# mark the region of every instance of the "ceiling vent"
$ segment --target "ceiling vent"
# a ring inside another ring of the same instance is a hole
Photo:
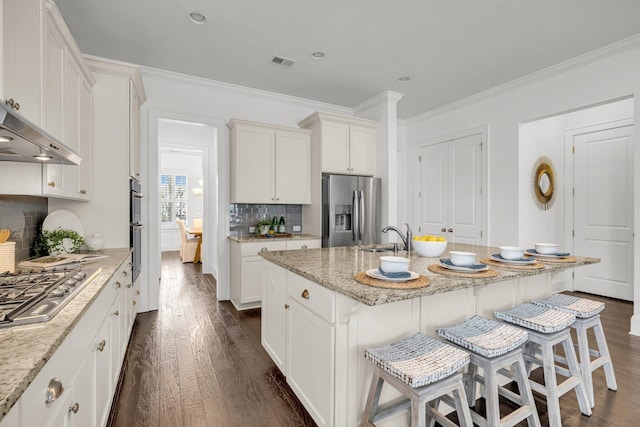
[[[287,68],[291,68],[297,61],[295,60],[282,57],[278,56],[274,56],[271,61],[271,63],[282,66]]]

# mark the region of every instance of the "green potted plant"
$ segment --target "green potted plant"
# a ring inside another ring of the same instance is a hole
[[[80,251],[84,243],[84,238],[75,231],[74,230],[64,229],[60,227],[54,230],[41,230],[34,243],[34,252],[36,257],[51,255],[55,255],[63,253],[75,253]]]
[[[271,225],[271,221],[266,219],[258,222],[255,228],[255,232],[256,236],[264,235],[268,234]]]

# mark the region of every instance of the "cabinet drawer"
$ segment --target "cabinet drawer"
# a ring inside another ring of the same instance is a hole
[[[332,323],[334,318],[335,294],[334,292],[296,274],[287,272],[288,292],[289,297],[297,301],[302,305],[326,321]]]
[[[290,240],[286,242],[287,250],[305,249],[320,248],[321,246],[321,239],[311,239],[309,240]]]
[[[240,248],[241,256],[253,256],[257,255],[260,251],[268,251],[285,250],[287,249],[287,245],[286,241],[282,240],[282,241],[257,242],[245,243],[240,243]]]

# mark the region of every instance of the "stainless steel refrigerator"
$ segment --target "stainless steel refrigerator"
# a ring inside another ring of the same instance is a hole
[[[381,235],[380,216],[381,182],[380,178],[357,176],[323,174],[322,181],[322,190],[323,198],[322,247],[329,247],[363,245],[376,244],[380,243]]]

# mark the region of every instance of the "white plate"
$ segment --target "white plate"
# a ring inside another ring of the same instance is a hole
[[[528,265],[535,264],[536,262],[535,258],[528,259],[512,260],[508,260],[500,257],[499,254],[493,254],[490,258],[491,260],[507,264],[520,265]]]
[[[42,229],[48,231],[53,231],[59,228],[72,230],[78,233],[80,237],[84,237],[84,229],[82,223],[74,213],[70,211],[61,209],[62,210],[56,210],[48,214],[43,222]]]
[[[407,278],[390,278],[385,276],[380,273],[378,269],[373,269],[366,271],[366,275],[373,278],[385,281],[392,282],[403,282],[416,279],[419,277],[419,274],[414,272],[408,271],[412,275]]]
[[[454,271],[464,272],[469,273],[476,273],[485,271],[489,269],[489,265],[488,267],[486,264],[484,268],[473,268],[460,266],[450,265],[440,262],[439,265],[444,268]]]
[[[525,253],[532,256],[542,258],[558,258],[563,259],[561,258],[566,258],[571,255],[564,253],[559,254],[561,255],[555,254],[541,254],[534,250],[536,249],[526,249]]]

